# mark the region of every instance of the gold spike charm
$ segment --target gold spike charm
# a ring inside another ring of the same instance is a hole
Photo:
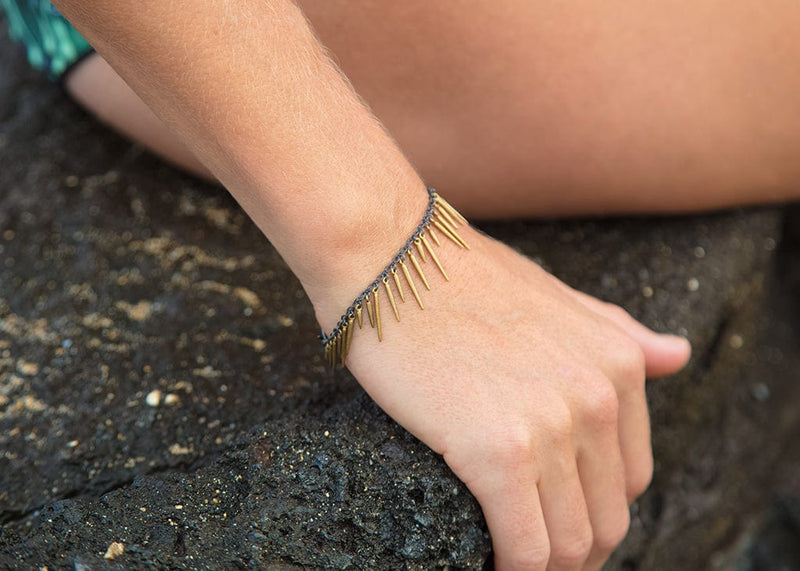
[[[433,228],[429,226],[426,228],[426,232],[429,234],[436,244],[436,245],[441,247],[441,243]]]
[[[338,333],[333,339],[332,343],[331,360],[331,368],[335,368],[337,360],[338,346]]]
[[[445,221],[445,225],[461,244],[465,249],[469,250],[471,249],[465,241],[458,233],[454,224],[450,224]]]
[[[449,277],[448,277],[439,260],[435,253],[430,244],[427,240],[425,234],[420,237],[422,243],[427,250],[432,260],[442,274],[446,281],[449,281]]]
[[[363,308],[362,306],[359,302],[355,307],[355,311],[359,328],[360,329],[362,328],[363,322],[362,310]]]
[[[408,256],[413,266],[419,275],[421,279],[427,290],[431,289],[423,272],[421,268],[414,255],[413,250],[408,250]]]
[[[374,309],[373,305],[370,300],[369,296],[366,296],[366,302],[367,312],[371,328],[375,328],[375,324]]]
[[[392,308],[397,321],[399,322],[400,320],[399,314],[391,288],[388,278],[384,277],[382,281],[383,285]]]
[[[331,351],[331,344],[329,340],[328,342],[326,342],[324,347],[325,351],[325,361],[330,368],[331,365],[330,355]]]
[[[399,294],[402,302],[405,303],[405,298],[399,277],[395,268],[394,267],[391,269],[391,273]]]
[[[455,221],[451,215],[439,204],[436,209],[436,214],[442,218],[454,229],[458,227],[459,223]]]
[[[348,320],[346,327],[344,349],[344,355],[342,361],[342,365],[344,365],[344,361],[349,353],[350,347],[351,345],[354,326],[355,317],[351,315]]]
[[[435,218],[452,234],[464,245],[467,245],[461,238],[458,234],[457,229],[457,224],[453,221],[451,217],[442,211],[437,209],[435,212]]]
[[[469,249],[468,245],[464,242],[462,238],[458,235],[456,231],[450,227],[443,218],[436,217],[433,221],[434,226],[442,232],[443,234],[460,247],[467,249]]]
[[[427,263],[426,255],[421,242],[420,236],[418,236],[414,241],[423,263]]]
[[[424,307],[417,290],[414,284],[408,269],[404,262],[402,260],[398,261],[398,262],[409,286],[417,302],[420,309],[424,309]]]
[[[346,330],[347,326],[345,325],[343,329],[340,330],[339,356],[341,366],[344,367],[346,355]]]
[[[379,294],[379,290],[377,286],[372,290],[373,295],[373,299],[375,318],[377,329],[378,338],[379,342],[382,341],[382,328],[380,311]]]
[[[464,216],[459,212],[443,198],[437,194],[436,196],[437,204],[442,206],[446,210],[458,221],[463,225],[467,225],[469,223]]]

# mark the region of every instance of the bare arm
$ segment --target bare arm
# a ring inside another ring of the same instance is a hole
[[[426,201],[423,183],[373,115],[367,110],[318,44],[300,10],[291,2],[232,2],[208,0],[200,2],[58,2],[59,8],[225,186],[233,194],[298,275],[314,302],[330,297],[335,312],[348,305],[358,284],[371,282],[375,270],[395,253],[398,237],[412,232]]]
[[[386,341],[380,344],[369,332],[357,332],[347,365],[362,385],[389,414],[442,455],[480,501],[491,531],[499,569],[561,569],[598,568],[627,531],[627,502],[644,490],[653,471],[643,377],[677,371],[689,356],[687,343],[651,333],[617,309],[569,289],[521,255],[467,227],[463,233],[473,250],[441,249],[440,257],[451,274],[447,284],[434,272],[424,311],[403,308],[403,322],[387,324]],[[248,2],[197,0],[193,2],[57,0],[58,7],[242,204],[301,280],[325,329],[329,331],[345,307],[382,269],[418,223],[427,202],[423,184],[395,144],[360,101],[316,41],[299,9],[287,0]]]

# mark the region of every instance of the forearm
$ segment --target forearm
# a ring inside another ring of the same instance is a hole
[[[389,136],[361,102],[317,42],[300,10],[287,0],[248,3],[207,0],[193,2],[56,0],[56,5],[239,201],[299,277],[315,304],[345,307],[356,293],[377,274],[418,222],[426,200],[422,182]],[[322,310],[320,317],[331,324],[338,316]]]

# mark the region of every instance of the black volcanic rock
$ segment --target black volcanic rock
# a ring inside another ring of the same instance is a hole
[[[105,129],[27,67],[21,50],[3,35],[0,43],[0,566],[25,568],[324,569],[386,569],[481,568],[490,555],[490,543],[478,505],[441,459],[379,411],[347,373],[325,373],[312,308],[280,257],[224,191],[181,174]],[[793,554],[772,545],[782,537],[799,538],[790,518],[773,518],[775,497],[788,506],[799,494],[800,447],[795,436],[800,426],[796,286],[800,265],[800,242],[785,209],[769,208],[674,219],[492,223],[481,227],[531,256],[573,286],[622,305],[653,328],[689,335],[695,350],[691,365],[678,377],[649,383],[657,473],[651,489],[634,507],[631,533],[608,566],[613,569],[751,568],[770,553]],[[102,558],[112,541],[124,543],[124,553],[112,561]]]

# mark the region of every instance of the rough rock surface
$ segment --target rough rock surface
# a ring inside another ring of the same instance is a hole
[[[491,545],[477,504],[439,458],[382,413],[347,374],[326,375],[317,342],[314,315],[299,286],[273,249],[223,191],[184,176],[107,131],[27,68],[19,49],[0,37],[0,567],[98,569],[111,568],[420,569],[485,567]],[[620,304],[656,329],[688,334],[695,346],[694,360],[681,376],[649,383],[657,473],[650,491],[634,506],[631,533],[608,566],[612,569],[755,569],[799,566],[800,474],[800,398],[796,292],[800,290],[800,217],[781,209],[757,209],[688,218],[493,224],[482,227],[538,260],[571,285]],[[124,552],[112,560],[102,557],[113,542],[124,543]]]

